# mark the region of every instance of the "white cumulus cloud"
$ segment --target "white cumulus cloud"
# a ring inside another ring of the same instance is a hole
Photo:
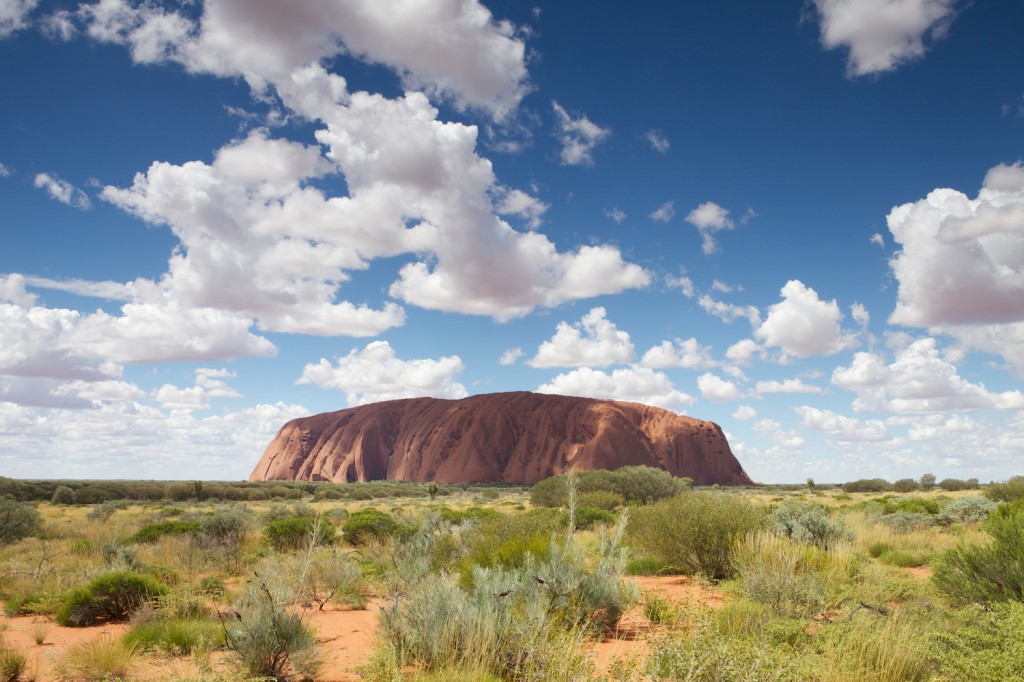
[[[530,366],[538,368],[555,367],[603,367],[614,364],[624,364],[633,359],[634,347],[628,333],[617,328],[615,324],[606,318],[606,310],[602,307],[595,307],[575,323],[559,322],[553,337],[542,343],[534,357],[527,361]]]
[[[769,307],[767,317],[755,331],[755,336],[766,346],[779,348],[782,352],[782,359],[786,360],[790,356],[804,358],[812,356],[833,354],[852,347],[857,344],[856,335],[842,331],[840,324],[843,317],[836,300],[822,301],[816,291],[808,287],[798,280],[791,280],[780,290],[783,300]]]
[[[857,397],[852,405],[857,412],[871,411],[901,414],[964,411],[986,408],[1017,410],[1024,409],[1024,393],[1018,390],[995,393],[988,391],[983,384],[970,382],[959,376],[957,368],[941,357],[934,338],[924,338],[916,341],[896,355],[892,362],[888,363],[879,355],[863,352],[856,353],[850,366],[837,368],[832,375],[832,383],[855,392]]]
[[[756,392],[760,394],[781,393],[804,393],[819,394],[824,392],[824,388],[806,383],[801,379],[795,378],[781,381],[774,380],[758,381],[755,387]]]
[[[337,389],[345,392],[348,405],[353,406],[394,399],[417,397],[431,397],[456,399],[468,396],[466,389],[455,377],[465,368],[459,356],[449,356],[436,359],[423,359],[401,360],[387,341],[374,341],[361,350],[353,350],[333,364],[326,359],[321,359],[318,364],[306,364],[297,384],[313,384],[326,389]]]
[[[675,216],[674,201],[666,201],[649,215],[650,219],[660,222],[668,222]]]
[[[15,32],[24,28],[29,25],[28,16],[38,4],[38,0],[0,0],[0,40],[7,38]]]
[[[536,390],[541,393],[607,399],[646,404],[677,412],[696,402],[693,397],[676,389],[669,378],[663,373],[647,368],[632,366],[607,372],[584,367],[557,376]]]
[[[925,39],[933,40],[943,37],[954,17],[956,0],[813,0],[820,22],[820,36],[822,45],[827,49],[848,48],[847,74],[852,77],[890,71],[907,62],[923,56],[926,52]]]
[[[698,228],[702,238],[702,249],[705,254],[713,254],[717,248],[715,235],[718,231],[732,229],[735,224],[729,216],[729,211],[716,203],[710,201],[701,204],[690,212],[684,220]]]
[[[658,369],[669,368],[704,369],[715,365],[709,347],[700,345],[696,338],[677,339],[673,342],[667,340],[658,345],[651,348],[644,354],[640,361],[641,366]]]
[[[704,397],[713,402],[718,403],[733,401],[742,399],[746,394],[740,389],[738,385],[731,381],[723,379],[712,373],[708,372],[700,376],[697,381],[699,390]]]

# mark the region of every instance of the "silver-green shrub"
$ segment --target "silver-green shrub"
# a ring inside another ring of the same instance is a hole
[[[951,503],[942,509],[938,515],[938,520],[940,524],[949,526],[955,523],[979,523],[988,518],[989,514],[997,508],[998,504],[982,496],[973,496],[959,499]]]
[[[853,539],[853,532],[840,520],[831,519],[823,508],[817,505],[801,502],[791,502],[782,505],[771,513],[771,528],[776,534],[807,544],[813,545],[822,549],[827,549],[841,542],[847,542]]]

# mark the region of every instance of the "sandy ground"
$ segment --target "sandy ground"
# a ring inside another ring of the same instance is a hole
[[[357,669],[368,662],[372,651],[380,606],[372,602],[366,610],[354,611],[327,606],[324,610],[306,612],[318,635],[324,660],[318,682],[359,682]],[[67,628],[56,625],[51,619],[36,616],[0,617],[3,628],[2,636],[8,646],[26,654],[29,669],[23,679],[44,682],[55,680],[54,669],[60,658],[75,644],[100,637],[121,637],[128,629],[124,623],[82,628]],[[646,650],[646,641],[652,627],[638,606],[624,616],[617,631],[590,647],[597,672],[604,672],[617,659],[639,659]],[[653,591],[669,601],[718,608],[724,603],[724,597],[702,584],[681,576],[629,578],[638,584],[643,592]],[[182,659],[145,656],[135,668],[132,678],[141,682],[162,682],[175,679],[201,679],[195,663]],[[42,645],[34,643],[34,635],[39,623],[47,629]],[[215,655],[215,664],[223,655]]]

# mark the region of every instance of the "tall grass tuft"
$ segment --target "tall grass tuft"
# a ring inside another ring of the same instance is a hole
[[[826,593],[826,575],[823,569],[826,560],[815,546],[799,543],[772,533],[763,531],[747,537],[737,544],[733,560],[739,574],[739,583],[744,592],[754,601],[766,605],[776,614],[809,614],[821,608],[825,601]]]
[[[918,682],[928,679],[931,673],[931,664],[923,643],[918,638],[919,631],[913,623],[903,621],[897,616],[882,617],[871,613],[854,613],[847,623],[831,625],[824,633],[822,666],[829,671],[829,679],[838,682]]]
[[[26,669],[26,664],[27,660],[25,655],[8,647],[6,643],[0,642],[0,682],[14,682],[20,678]]]
[[[117,680],[130,679],[130,673],[139,656],[137,649],[120,641],[105,635],[84,641],[70,648],[54,669],[60,679],[78,682],[91,682],[105,680]]]

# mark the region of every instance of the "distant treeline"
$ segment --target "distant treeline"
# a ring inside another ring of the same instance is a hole
[[[188,501],[240,501],[301,500],[311,497],[315,500],[368,500],[385,498],[446,496],[456,490],[519,487],[498,484],[484,485],[458,485],[396,481],[338,484],[327,482],[285,481],[250,482],[169,481],[152,481],[22,480],[0,477],[0,497],[9,497],[22,502],[52,501],[56,503],[89,505],[112,501]]]

